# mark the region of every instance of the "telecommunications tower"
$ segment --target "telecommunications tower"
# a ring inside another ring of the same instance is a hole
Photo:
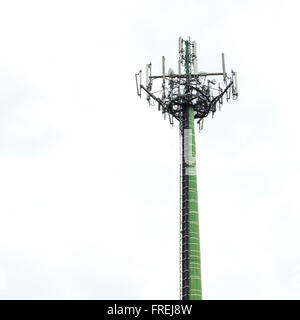
[[[178,72],[176,73],[170,68],[166,74],[165,57],[162,57],[162,75],[152,75],[152,63],[146,64],[146,84],[142,85],[142,73],[141,69],[135,76],[138,96],[141,97],[142,88],[146,93],[146,97],[150,105],[154,105],[157,101],[158,110],[162,112],[164,118],[168,117],[172,127],[175,119],[179,121],[179,126],[181,143],[180,186],[180,296],[181,300],[202,300],[201,266],[200,251],[197,184],[196,165],[196,149],[194,129],[194,119],[196,119],[200,131],[203,127],[204,118],[211,114],[213,117],[218,107],[220,110],[224,100],[238,99],[237,74],[233,70],[229,76],[226,72],[224,54],[222,54],[222,72],[198,72],[197,53],[197,45],[195,41],[185,40],[179,37],[179,49]],[[215,81],[218,76],[220,78],[219,82]]]

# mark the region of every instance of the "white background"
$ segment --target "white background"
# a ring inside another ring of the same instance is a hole
[[[179,142],[178,126],[171,128],[154,106],[149,109],[144,96],[141,101],[136,95],[134,73],[151,61],[156,74],[160,72],[161,55],[166,56],[167,67],[176,69],[178,36],[198,41],[198,62],[200,71],[221,71],[221,52],[225,52],[227,70],[233,68],[239,75],[239,101],[226,104],[213,120],[206,119],[203,132],[197,135],[197,158],[203,289],[204,299],[300,299],[299,140],[300,136],[298,84],[299,60],[299,1],[220,1],[214,0],[156,1],[5,1],[0,1],[0,299],[177,299],[179,295]]]

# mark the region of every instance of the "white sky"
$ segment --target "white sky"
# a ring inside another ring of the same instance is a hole
[[[136,95],[134,73],[151,61],[155,72],[160,72],[161,55],[166,55],[167,68],[177,66],[177,41],[179,36],[190,37],[198,42],[199,70],[221,71],[221,52],[225,52],[227,68],[237,70],[239,77],[239,101],[226,104],[213,120],[206,119],[202,133],[197,135],[198,183],[203,286],[204,299],[300,299],[300,216],[299,193],[300,129],[298,123],[300,114],[297,84],[299,68],[299,1],[198,1],[109,1],[10,1],[0,2],[0,299],[175,299],[179,297],[179,138],[177,126],[172,129],[155,108],[149,108],[144,97],[141,101]]]

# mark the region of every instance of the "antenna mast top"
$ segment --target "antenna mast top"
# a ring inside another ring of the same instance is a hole
[[[178,73],[170,72],[166,75],[165,56],[162,57],[162,75],[151,75],[151,63],[146,65],[146,85],[141,84],[141,70],[136,75],[137,94],[141,97],[141,88],[147,93],[147,99],[151,105],[151,101],[158,104],[158,109],[162,111],[163,115],[169,114],[170,123],[173,125],[173,119],[181,120],[184,106],[188,104],[194,108],[194,118],[198,119],[199,127],[201,130],[203,119],[211,113],[213,116],[217,108],[221,109],[224,95],[227,101],[231,99],[236,100],[238,96],[237,77],[237,73],[232,71],[230,76],[227,75],[225,68],[225,60],[224,53],[222,53],[222,72],[198,72],[197,49],[197,45],[196,41],[191,42],[190,37],[186,41],[179,37],[178,44],[179,57],[178,64]],[[152,92],[153,83],[159,79],[161,82],[161,90]],[[222,77],[217,83],[216,79],[211,79],[211,77]],[[185,74],[182,74],[182,65],[185,70]]]

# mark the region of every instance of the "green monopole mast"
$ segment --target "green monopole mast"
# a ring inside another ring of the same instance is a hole
[[[194,124],[196,118],[200,130],[202,129],[204,120],[209,114],[214,115],[217,109],[221,107],[224,98],[229,100],[232,95],[233,100],[238,98],[237,77],[236,72],[232,71],[230,76],[226,74],[224,53],[222,56],[222,72],[198,72],[197,51],[197,43],[189,40],[185,41],[180,37],[178,42],[179,50],[178,72],[176,74],[171,68],[166,75],[165,56],[162,57],[162,74],[152,76],[152,63],[146,64],[146,86],[142,85],[142,70],[135,74],[137,93],[140,98],[142,89],[146,92],[148,101],[151,106],[155,101],[158,106],[158,110],[162,112],[164,118],[168,117],[172,126],[175,118],[179,122],[181,153],[180,181],[180,298],[184,300],[202,300],[201,266],[197,186],[196,159],[195,129]],[[156,80],[161,81],[161,91],[155,85],[153,90],[153,84]],[[181,66],[185,66],[185,74],[181,72]],[[209,77],[220,77],[219,82]]]
[[[196,167],[196,148],[195,141],[194,118],[194,108],[188,103],[184,105],[183,116],[183,122],[181,126],[182,146],[182,196],[182,234],[183,242],[181,255],[183,260],[182,267],[182,281],[184,285],[182,292],[182,299],[198,300],[202,298],[201,268],[200,249],[199,225],[198,208],[197,178]],[[189,81],[191,70],[191,64],[190,57],[191,53],[189,41],[185,41],[185,66],[187,85],[185,89],[187,94],[189,91]]]

